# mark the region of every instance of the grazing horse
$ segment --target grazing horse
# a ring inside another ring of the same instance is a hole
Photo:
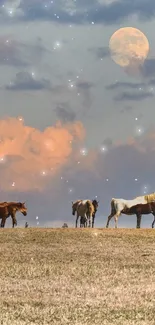
[[[129,208],[125,208],[120,212],[127,215],[132,215],[136,214],[137,218],[137,228],[140,228],[141,222],[141,217],[144,213],[144,215],[148,214],[152,214],[154,217],[154,219],[152,223],[152,228],[154,228],[155,218],[155,202],[149,202],[151,203],[142,204],[138,204]]]
[[[92,228],[94,228],[94,222],[96,214],[98,208],[99,200],[98,202],[95,198],[95,200],[92,200],[92,203],[94,207],[94,212],[92,218]],[[87,225],[87,214],[86,212],[86,217],[82,217],[81,215],[80,222],[80,227],[82,227],[82,224],[85,228]]]
[[[72,202],[72,215],[75,215],[75,212],[77,212],[76,222],[75,226],[77,229],[77,225],[79,217],[81,217],[85,218],[84,227],[86,224],[88,219],[89,221],[89,227],[92,227],[93,218],[94,210],[95,212],[94,206],[90,200],[79,200],[75,202]],[[81,227],[81,224],[80,225]]]
[[[0,203],[0,219],[2,219],[1,223],[1,227],[3,227],[4,229],[6,220],[10,215],[12,219],[12,227],[14,228],[15,225],[17,225],[16,214],[17,211],[21,212],[25,217],[27,214],[27,208],[25,207],[25,203],[17,202],[19,203],[13,202],[4,202]]]
[[[121,214],[121,211],[126,208],[129,208],[138,204],[144,204],[152,202],[155,200],[155,193],[152,193],[144,196],[140,196],[135,198],[131,200],[119,199],[113,198],[111,201],[111,212],[109,216],[108,217],[106,227],[108,228],[110,220],[114,217],[115,221],[115,228],[117,228],[118,218]]]

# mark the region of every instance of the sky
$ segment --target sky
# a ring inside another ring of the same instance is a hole
[[[155,0],[36,0],[0,0],[0,140],[0,185],[1,201],[25,201],[28,209],[27,219],[18,213],[18,225],[23,227],[27,220],[30,226],[43,227],[61,227],[65,221],[72,228],[75,224],[75,218],[72,214],[71,202],[79,199],[99,199],[99,207],[96,217],[96,227],[105,227],[107,217],[110,213],[110,202],[113,197],[129,199],[155,191],[155,128],[154,97],[155,75],[155,44],[154,40],[155,6]],[[126,69],[113,62],[109,48],[109,41],[113,33],[119,29],[127,26],[137,28],[143,32],[148,39],[150,48],[148,56],[138,71],[132,65]],[[118,227],[136,227],[136,217],[121,215],[118,223]],[[142,227],[151,227],[153,216],[143,216]],[[11,226],[11,219],[6,225]],[[111,221],[111,228],[115,223]]]

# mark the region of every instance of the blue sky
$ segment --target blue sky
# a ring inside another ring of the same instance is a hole
[[[70,225],[74,225],[74,218],[71,213],[71,202],[80,198],[93,198],[97,196],[100,201],[99,209],[96,220],[96,226],[105,226],[106,218],[110,211],[110,202],[112,197],[117,197],[129,199],[155,190],[154,170],[155,154],[154,96],[155,74],[155,45],[154,40],[155,4],[154,0],[75,0],[57,0],[53,1],[33,0],[0,0],[0,93],[1,108],[0,113],[0,150],[1,200],[22,200],[27,202],[29,212],[27,219],[30,225],[49,226],[61,226],[65,221]],[[145,34],[149,41],[150,47],[150,52],[139,73],[128,73],[111,59],[109,48],[109,40],[112,34],[118,29],[127,26],[138,28]],[[118,225],[135,227],[136,221],[135,217],[128,217],[122,216]],[[153,218],[145,215],[143,225],[150,227]],[[25,225],[23,216],[18,216],[19,225]]]

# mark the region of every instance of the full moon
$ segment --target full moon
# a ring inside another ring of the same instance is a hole
[[[121,28],[114,33],[111,37],[109,42],[109,46],[112,60],[117,64],[123,67],[127,67],[131,65],[139,65],[143,64],[148,55],[149,51],[149,43],[147,37],[138,29],[131,27],[124,27],[126,28]]]

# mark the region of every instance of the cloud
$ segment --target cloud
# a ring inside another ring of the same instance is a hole
[[[25,43],[15,40],[12,35],[3,35],[5,36],[0,36],[0,65],[6,65],[16,67],[26,67],[30,66],[34,63],[39,63],[45,54],[51,52],[43,46],[42,41],[40,38],[35,39],[33,44],[29,42]]]
[[[144,63],[141,67],[140,71],[143,77],[148,78],[155,77],[155,59],[153,58],[151,59],[146,59]]]
[[[79,93],[82,100],[81,105],[82,109],[82,113],[84,117],[85,116],[89,114],[88,113],[93,102],[92,93],[91,94],[91,89],[95,86],[94,83],[82,80],[76,83],[77,91]]]
[[[146,59],[143,64],[141,64],[137,61],[139,60],[135,60],[135,62],[131,62],[131,64],[125,68],[125,71],[129,74],[134,76],[135,75],[142,77],[149,85],[150,81],[149,82],[150,78],[155,78],[155,58],[148,58],[150,59]]]
[[[77,121],[68,124],[63,127],[59,121],[55,126],[47,127],[42,133],[40,130],[24,125],[22,118],[9,118],[4,120],[0,120],[0,165],[1,189],[4,190],[14,189],[19,191],[26,190],[40,190],[45,189],[49,181],[51,183],[52,178],[66,163],[72,153],[72,142],[81,141],[84,135],[84,129],[81,123]]]
[[[68,106],[64,103],[63,103],[59,105],[58,105],[55,110],[56,112],[57,118],[62,121],[66,123],[67,122],[71,122],[75,121],[76,117],[76,113],[72,110],[71,109],[70,107],[66,107]]]
[[[51,85],[49,80],[45,79],[40,79],[40,80],[33,77],[33,75],[28,72],[20,72],[16,74],[16,76],[15,80],[10,82],[10,84],[5,86],[5,89],[8,90],[17,91],[26,90],[30,90],[35,91],[45,89],[49,90],[51,89]]]
[[[154,93],[153,92],[148,90],[144,91],[146,90],[142,91],[126,92],[125,91],[115,96],[113,99],[117,101],[127,101],[125,100],[132,101],[140,101],[144,99],[151,98],[149,97],[154,97]]]
[[[133,112],[133,107],[129,105],[126,105],[126,106],[120,109],[120,113],[122,113],[129,112],[129,114],[132,110]]]
[[[106,147],[106,148],[110,148],[113,144],[113,140],[109,137],[108,137],[104,139],[102,143],[102,145]]]
[[[109,90],[120,89],[125,89],[123,88],[132,89],[137,89],[141,88],[146,87],[146,84],[145,83],[141,83],[125,82],[121,82],[117,81],[114,83],[110,84],[105,87],[105,89]]]
[[[13,2],[12,8],[8,5],[8,1],[4,1],[0,11],[1,15],[2,21],[9,21],[10,17],[14,20],[44,20],[55,21],[58,23],[62,23],[66,24],[70,23],[75,24],[81,24],[94,22],[99,24],[102,23],[107,25],[110,24],[115,24],[124,21],[135,14],[139,20],[150,20],[154,18],[155,14],[155,4],[154,0],[145,0],[141,1],[137,0],[134,1],[126,0],[109,1],[93,0],[90,2],[89,0],[85,1],[79,0],[80,1],[63,0],[59,0],[51,2],[43,3],[42,0],[29,0],[17,1],[17,0]]]
[[[149,98],[154,96],[154,88],[152,87],[153,85],[154,80],[153,80],[146,83],[141,83],[125,82],[121,82],[117,81],[114,83],[105,86],[105,89],[109,91],[113,90],[114,91],[118,89],[122,90],[121,91],[120,93],[117,93],[117,95],[113,97],[114,100],[119,101],[127,101],[125,100],[132,101],[138,101]],[[124,91],[123,89],[128,89]]]
[[[88,51],[93,53],[98,59],[102,59],[108,57],[110,57],[110,51],[108,47],[99,47],[97,48],[92,48],[88,49]]]
[[[25,57],[21,55],[20,46],[18,42],[14,40],[10,40],[10,37],[8,36],[2,37],[1,35],[0,42],[0,64],[3,65],[10,65],[18,67],[24,67],[28,66],[28,63]]]
[[[87,90],[91,89],[94,85],[93,83],[86,81],[79,81],[80,82],[76,82],[78,83],[76,84],[78,89],[80,90],[78,91],[83,90]]]

